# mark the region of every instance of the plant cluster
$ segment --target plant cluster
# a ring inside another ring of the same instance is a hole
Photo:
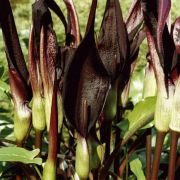
[[[16,139],[16,146],[10,146],[5,143],[0,150],[0,161],[13,163],[1,175],[5,177],[13,168],[18,170],[15,175],[17,179],[45,179],[49,180],[62,179],[117,179],[134,177],[133,173],[139,179],[157,180],[165,136],[170,132],[170,142],[169,165],[163,168],[159,177],[173,179],[179,175],[175,171],[179,169],[180,161],[176,155],[180,128],[180,99],[179,95],[180,87],[179,69],[180,47],[180,16],[171,25],[171,0],[133,0],[126,20],[124,20],[119,0],[107,0],[101,26],[97,37],[94,30],[97,5],[97,0],[92,1],[84,37],[81,36],[78,15],[72,0],[64,0],[67,10],[67,18],[54,0],[36,0],[32,5],[32,23],[29,38],[27,66],[21,48],[12,11],[9,0],[0,0],[0,26],[2,30],[4,43],[8,66],[9,81],[14,111],[14,135]],[[132,75],[135,71],[141,44],[147,38],[147,63],[143,91],[143,100],[135,105],[129,102],[129,94]],[[55,14],[60,20],[64,28],[65,40],[64,45],[60,46],[53,25],[53,20],[51,13]],[[135,152],[146,147],[146,159],[144,168]],[[155,148],[152,148],[152,135],[154,131],[153,125],[157,132]],[[131,172],[127,172],[130,164]],[[142,168],[146,169],[145,176]],[[30,141],[34,142],[29,146]],[[44,148],[45,143],[48,147]],[[152,151],[154,155],[152,160]]]

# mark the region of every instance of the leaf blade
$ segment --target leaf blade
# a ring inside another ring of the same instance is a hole
[[[156,98],[155,96],[151,97],[148,97],[136,104],[134,108],[128,115],[129,126],[128,130],[123,137],[124,141],[127,141],[136,131],[144,126],[148,123],[152,121],[153,120],[154,112],[155,112]]]
[[[36,158],[36,157],[39,153],[40,152],[39,149],[34,149],[36,150],[29,151],[23,148],[17,147],[2,147],[4,148],[0,148],[0,161],[5,161],[10,162],[14,161],[15,162],[21,162],[25,164],[36,164],[41,165],[42,163],[42,159],[40,158]]]

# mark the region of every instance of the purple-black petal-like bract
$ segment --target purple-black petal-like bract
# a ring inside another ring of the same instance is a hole
[[[89,20],[88,24],[89,28],[87,28],[87,32],[85,37],[75,52],[71,63],[70,63],[65,75],[64,82],[63,97],[63,101],[65,113],[66,116],[69,121],[83,137],[87,137],[86,136],[94,125],[99,116],[101,112],[109,89],[110,81],[109,77],[101,62],[96,46],[94,36],[94,22],[96,6],[97,0],[93,0],[91,11],[91,16],[89,16]],[[85,117],[83,110],[85,101],[87,105],[87,118],[83,118]]]
[[[126,28],[123,19],[121,10],[120,5],[118,0],[107,0],[106,7],[103,20],[100,31],[97,44],[98,44],[98,50],[102,61],[105,68],[112,79],[116,78],[118,76],[119,72],[121,72],[125,64],[125,60],[127,59],[128,55],[128,40]]]

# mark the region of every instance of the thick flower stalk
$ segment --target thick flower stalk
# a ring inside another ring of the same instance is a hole
[[[45,164],[43,171],[43,180],[56,180],[57,164],[57,157],[58,139],[58,112],[57,95],[57,85],[56,74],[55,77],[53,87],[53,94],[51,102],[52,106],[50,112],[51,113],[50,118],[50,123],[49,138],[48,155],[48,157]]]

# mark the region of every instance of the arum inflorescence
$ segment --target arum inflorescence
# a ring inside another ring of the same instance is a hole
[[[95,37],[95,23],[98,0],[92,0],[84,37],[81,36],[78,14],[72,0],[64,0],[67,11],[67,19],[54,0],[36,0],[32,6],[32,22],[30,31],[28,53],[28,68],[27,68],[20,45],[9,1],[0,1],[0,24],[2,29],[8,65],[9,81],[14,107],[14,132],[18,146],[21,146],[32,136],[30,132],[35,132],[35,147],[43,150],[43,144],[48,136],[48,154],[43,170],[38,169],[39,174],[43,172],[42,178],[52,180],[64,177],[64,179],[78,175],[80,179],[97,179],[101,180],[116,176],[123,177],[128,155],[132,155],[138,147],[146,138],[146,161],[146,173],[147,179],[157,179],[163,143],[166,134],[171,131],[171,138],[169,168],[169,179],[173,179],[175,175],[175,167],[177,143],[180,130],[179,91],[180,86],[179,69],[180,41],[179,37],[180,29],[180,17],[171,26],[170,21],[171,0],[161,1],[137,0],[133,1],[126,20],[124,20],[119,0],[107,0],[100,29]],[[148,45],[147,58],[147,63],[144,82],[143,99],[134,109],[129,104],[129,95],[133,74],[136,70],[140,46],[146,37]],[[149,115],[140,116],[133,125],[129,122],[129,131],[123,132],[120,126],[127,113],[133,113],[147,101],[153,97],[157,96],[155,112],[148,111]],[[154,114],[154,124],[157,131],[157,140],[152,167],[151,163],[151,127],[139,134],[138,130],[151,120]],[[50,13],[55,13],[64,27],[63,29],[66,37],[64,44],[60,46],[55,32],[53,28],[53,19]],[[138,136],[136,140],[132,139],[133,143],[127,143],[135,132]],[[126,155],[122,157],[122,150],[125,146],[129,148]],[[63,139],[62,126],[67,131],[67,138]],[[59,161],[57,157],[62,157],[62,153],[66,154]],[[39,157],[43,157],[44,152],[40,152]],[[32,167],[24,168],[33,171]]]
[[[31,123],[31,111],[29,107],[28,108],[28,103],[30,100],[32,95],[31,94],[31,89],[28,82],[28,73],[20,45],[12,13],[9,1],[4,2],[2,0],[0,3],[1,10],[0,18],[0,22],[3,34],[6,49],[5,49],[7,57],[9,70],[9,81],[12,93],[13,102],[15,110],[14,115],[14,133],[16,138],[17,144],[22,145],[23,142],[28,135]],[[4,6],[5,10],[2,10]]]
[[[174,125],[172,128],[173,121],[178,123],[178,117],[175,112],[177,109],[177,98],[176,94],[178,71],[178,50],[177,41],[178,41],[175,31],[170,29],[170,33],[168,29],[167,19],[170,11],[171,5],[171,1],[159,1],[158,8],[153,8],[148,5],[148,1],[144,1],[144,15],[146,27],[147,37],[151,58],[153,64],[156,77],[157,85],[157,98],[155,116],[155,127],[157,128],[158,134],[156,142],[155,156],[154,159],[152,171],[152,179],[157,179],[158,175],[158,170],[160,158],[160,154],[162,149],[163,142],[165,134],[171,129],[172,133],[171,153],[169,163],[170,161],[169,170],[169,179],[174,179],[174,169],[176,156],[177,138],[176,133],[173,133],[176,129]],[[176,121],[175,117],[176,115]]]

